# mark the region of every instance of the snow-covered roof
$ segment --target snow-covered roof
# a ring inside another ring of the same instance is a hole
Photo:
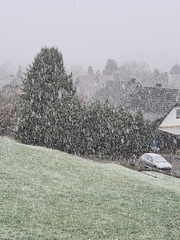
[[[167,127],[165,128],[158,128],[158,130],[162,130],[161,131],[170,133],[174,135],[180,135],[180,127]]]
[[[132,112],[136,112],[137,110],[141,110],[145,118],[153,121],[166,116],[177,102],[179,91],[178,89],[174,89],[158,87],[145,87],[141,86],[138,82],[130,82],[126,83],[120,82],[112,82],[109,85],[97,91],[93,97],[93,100],[97,99],[104,102],[108,99],[109,103],[115,106],[121,105],[127,108]]]

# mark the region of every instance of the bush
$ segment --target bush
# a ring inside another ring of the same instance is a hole
[[[14,124],[17,114],[17,109],[15,105],[14,105],[10,107],[5,107],[1,109],[0,110],[0,135],[13,135],[14,133]]]

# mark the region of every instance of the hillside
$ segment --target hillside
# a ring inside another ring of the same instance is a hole
[[[180,240],[180,179],[175,178],[158,173],[148,172],[149,175],[128,169],[116,164],[99,163],[77,157],[55,150],[38,147],[24,145],[7,138],[0,137],[0,144],[0,239],[34,239],[32,240],[41,239],[106,239],[139,240],[143,239],[154,240]]]

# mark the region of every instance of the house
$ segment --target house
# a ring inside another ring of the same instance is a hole
[[[162,122],[159,127],[158,129],[165,132],[175,135],[180,137],[180,103],[177,103],[172,109]]]
[[[139,110],[141,110],[144,117],[148,120],[152,121],[156,121],[159,119],[163,119],[171,110],[177,102],[179,93],[179,89],[162,88],[160,84],[158,84],[154,87],[143,87],[140,83],[135,80],[137,79],[132,79],[127,82],[116,81],[112,82],[107,82],[105,87],[97,91],[92,97],[91,101],[98,100],[104,103],[107,99],[110,104],[116,107],[120,105],[126,108],[133,114]]]
[[[167,151],[176,150],[180,149],[180,104],[179,102],[174,105],[174,106],[161,123],[157,129],[157,138],[159,143],[159,147],[163,150]]]
[[[116,107],[120,105],[126,108],[133,114],[140,109],[145,119],[149,120],[153,122],[154,129],[156,132],[156,139],[158,142],[158,147],[162,150],[172,150],[180,149],[180,104],[179,89],[163,88],[160,83],[153,87],[144,87],[134,79],[131,79],[131,81],[125,82],[117,81],[107,82],[105,87],[97,91],[94,95],[91,101],[98,100],[103,103],[108,100],[110,104]]]

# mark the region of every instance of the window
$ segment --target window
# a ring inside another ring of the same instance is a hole
[[[152,158],[149,156],[147,156],[148,161],[153,162]]]
[[[176,112],[176,118],[179,119],[180,119],[180,109],[177,109]]]

